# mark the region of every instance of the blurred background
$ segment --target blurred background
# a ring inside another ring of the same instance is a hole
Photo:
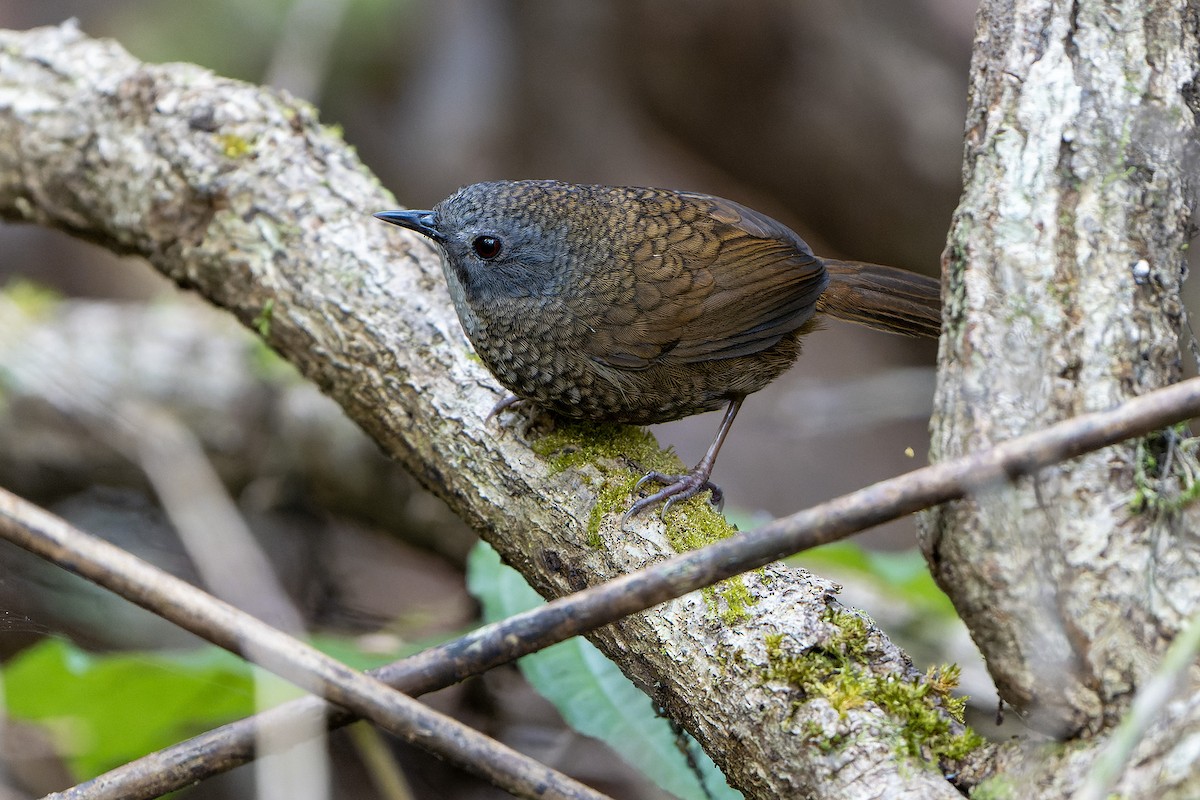
[[[666,186],[727,196],[790,224],[819,254],[885,263],[936,275],[958,189],[975,0],[753,0],[513,2],[482,0],[110,0],[0,5],[0,26],[21,29],[77,18],[85,34],[113,38],[144,61],[192,61],[227,76],[277,86],[312,101],[405,207],[429,207],[463,184],[495,178],[554,178],[577,182]],[[11,297],[51,289],[63,296],[41,320],[73,377],[88,371],[69,354],[111,343],[94,361],[120,362],[123,387],[112,391],[167,406],[203,446],[311,629],[390,637],[406,644],[459,632],[476,618],[475,602],[463,590],[462,569],[472,536],[439,504],[391,467],[309,387],[261,367],[253,338],[179,293],[149,268],[47,230],[0,224],[0,283]],[[747,401],[713,475],[743,523],[787,513],[926,463],[936,344],[902,340],[832,322],[805,340],[806,352],[792,372]],[[143,465],[96,431],[104,425],[66,419],[30,380],[13,389],[0,422],[0,484],[98,531],[132,539],[125,546],[195,577]],[[659,797],[662,791],[598,745],[563,728],[558,716],[509,669],[438,694],[431,702],[619,797]],[[6,548],[0,551],[0,656],[8,658],[49,634],[99,649],[151,646],[175,635],[149,621],[112,624],[121,612]],[[855,575],[845,574],[849,603],[859,603],[905,641],[920,664],[969,658],[963,635],[929,627],[926,607],[889,619],[903,604],[868,580],[855,596]],[[408,751],[396,749],[416,797],[493,797],[496,792]],[[657,427],[658,439],[693,464],[714,435],[720,416],[709,414]],[[42,768],[8,776],[16,798],[70,784],[50,753]],[[349,756],[334,762],[335,796],[375,797],[369,772]],[[859,537],[873,550],[910,551],[915,545],[913,523],[905,520]],[[249,796],[237,773],[194,790],[194,796]],[[161,337],[176,360],[133,352],[145,337]],[[37,351],[23,346],[0,351],[0,367],[21,372],[7,363]],[[966,691],[987,694],[987,676],[974,672]],[[40,359],[48,384],[67,380]],[[354,748],[335,736],[334,753]]]

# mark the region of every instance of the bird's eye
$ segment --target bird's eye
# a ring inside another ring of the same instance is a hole
[[[475,238],[472,243],[472,247],[476,255],[480,258],[486,260],[490,260],[499,256],[502,250],[502,243],[498,238],[486,235]]]

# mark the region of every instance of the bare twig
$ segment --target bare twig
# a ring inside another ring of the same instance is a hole
[[[697,551],[680,556],[637,573],[567,596],[372,672],[379,679],[412,695],[432,691],[649,607],[800,550],[836,540],[919,509],[1033,473],[1049,465],[1200,414],[1200,377],[1135,399],[1111,411],[1083,415],[979,453],[921,469],[882,482]],[[149,798],[243,764],[253,758],[253,730],[258,723],[286,724],[287,719],[319,713],[320,701],[305,697],[259,715],[221,727],[118,768],[97,779],[115,791],[95,797]],[[328,720],[332,726],[348,724],[354,716],[340,710],[330,710]]]
[[[251,616],[158,569],[115,546],[77,530],[64,521],[0,489],[0,535],[5,538],[114,592],[229,650],[244,655],[270,671],[374,721],[388,731],[523,798],[604,798],[601,794],[430,709],[374,679],[356,671]],[[102,778],[64,797],[95,798],[109,796]]]

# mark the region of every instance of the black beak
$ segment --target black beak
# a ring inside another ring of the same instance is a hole
[[[434,211],[428,210],[396,210],[374,213],[375,217],[389,223],[412,230],[428,237],[437,242],[442,242],[443,238],[437,227],[437,217]]]

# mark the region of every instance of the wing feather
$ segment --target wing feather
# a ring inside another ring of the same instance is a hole
[[[627,219],[636,221],[628,246],[616,248],[606,281],[617,303],[601,308],[591,301],[587,310],[598,321],[586,349],[594,360],[621,369],[643,369],[655,364],[683,364],[748,355],[770,348],[811,319],[818,299],[829,281],[823,264],[799,236],[777,221],[731,201],[700,194],[629,190],[620,197]]]

